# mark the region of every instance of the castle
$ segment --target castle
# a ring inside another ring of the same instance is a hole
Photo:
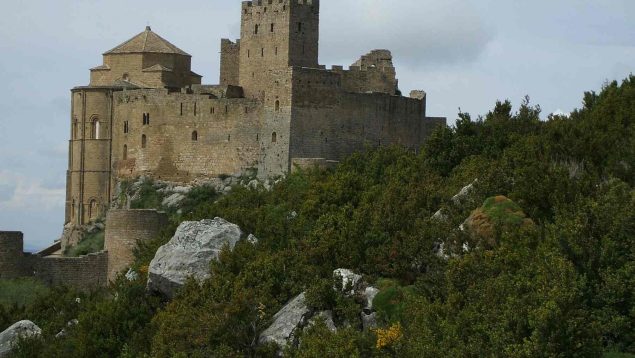
[[[122,44],[103,54],[103,64],[90,70],[90,84],[71,89],[71,123],[65,218],[67,226],[80,227],[103,216],[110,205],[118,181],[144,175],[165,181],[190,182],[196,179],[255,172],[261,178],[283,176],[297,166],[308,166],[336,162],[357,151],[370,147],[397,144],[413,149],[418,148],[435,126],[445,124],[445,118],[426,117],[426,95],[424,91],[412,91],[409,97],[401,96],[390,50],[375,50],[363,56],[347,69],[336,65],[330,69],[318,64],[319,21],[320,0],[256,0],[242,2],[240,40],[221,39],[221,63],[219,85],[202,85],[201,76],[191,71],[191,56],[152,31],[150,27]],[[106,246],[112,257],[114,244],[109,239],[107,224]],[[116,254],[126,256],[126,249]]]

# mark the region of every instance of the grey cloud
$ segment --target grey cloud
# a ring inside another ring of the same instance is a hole
[[[322,62],[331,60],[348,61],[345,65],[352,63],[360,55],[374,48],[385,48],[391,50],[400,63],[407,66],[448,65],[473,61],[481,54],[494,36],[493,30],[488,28],[475,9],[468,0],[430,1],[401,0],[397,2],[376,0],[366,1],[356,0],[343,3],[323,3],[321,50]]]

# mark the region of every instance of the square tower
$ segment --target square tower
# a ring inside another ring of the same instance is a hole
[[[273,81],[269,75],[269,71],[278,70],[292,66],[318,68],[319,16],[319,0],[255,0],[242,2],[240,51],[239,58],[239,85],[244,88],[246,96],[254,98],[263,98],[266,90],[271,87]]]

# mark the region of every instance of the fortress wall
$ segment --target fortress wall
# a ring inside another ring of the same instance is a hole
[[[239,81],[240,41],[235,43],[227,39],[221,39],[220,75],[219,84],[224,85],[238,85]]]
[[[100,252],[75,258],[65,257],[32,257],[33,264],[33,268],[36,278],[49,285],[64,285],[82,288],[102,287],[107,285],[107,279],[106,275],[108,260],[108,252]]]
[[[25,257],[23,253],[23,234],[20,232],[10,232],[0,231],[0,279],[13,279],[25,276],[28,271],[26,266]]]
[[[409,148],[416,149],[423,143],[426,124],[424,113],[423,100],[394,96],[378,93],[367,94],[346,92],[332,85],[334,73],[329,71],[301,69],[295,71],[293,96],[295,105],[291,129],[293,139],[291,145],[291,158],[325,158],[331,160],[341,160],[354,152],[362,150],[367,146],[374,146],[399,144]]]
[[[363,70],[359,67],[351,66],[349,70],[343,70],[339,67],[335,66],[334,71],[341,74],[342,77],[341,84],[342,89],[348,92],[364,93],[369,92],[377,92],[395,95],[397,86],[396,74],[395,69],[391,67],[383,68],[367,68]]]
[[[157,238],[168,222],[168,218],[166,214],[152,210],[110,210],[107,217],[106,226],[105,249],[108,253],[109,257],[108,264],[108,280],[113,281],[119,273],[127,269],[134,262],[134,250],[140,241],[145,241]]]
[[[226,98],[218,99],[208,95],[169,93],[165,90],[136,90],[117,93],[115,103],[115,115],[113,149],[113,166],[118,177],[135,177],[141,175],[150,175],[158,179],[186,182],[196,178],[238,173],[245,169],[257,166],[260,153],[259,141],[262,122],[262,106],[255,100],[240,98]],[[143,113],[150,114],[150,125],[143,125]],[[124,133],[124,121],[128,121],[129,133]],[[192,133],[196,131],[197,135],[195,141]],[[143,143],[143,135],[146,139],[145,149]]]

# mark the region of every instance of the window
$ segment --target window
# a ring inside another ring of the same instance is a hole
[[[248,48],[247,54],[248,56],[246,57],[250,58],[250,51]]]
[[[227,141],[229,141],[227,142],[231,141],[231,135],[228,135]]]
[[[275,47],[275,54],[277,57],[278,53],[278,47]]]
[[[74,220],[76,213],[76,203],[75,199],[72,200],[71,215],[71,220]]]
[[[227,115],[228,111],[228,107],[226,104],[225,108],[225,112]]]
[[[276,143],[277,141],[277,134],[278,133],[274,132],[272,133],[272,137],[271,141],[272,143]]]
[[[192,142],[193,141],[198,141],[198,135],[197,131],[193,131],[191,135]]]
[[[215,113],[215,109],[216,108],[212,107],[210,109],[210,114],[214,114]]]
[[[143,134],[141,140],[141,146],[142,148],[146,148],[147,144],[147,138],[145,134]]]
[[[298,22],[298,32],[302,32],[302,23],[300,22]]]
[[[92,121],[91,126],[91,138],[94,139],[100,139],[100,123],[98,118],[94,118]]]
[[[279,111],[280,109],[280,102],[281,101],[277,100],[275,102],[275,111]]]
[[[194,116],[198,115],[197,114],[197,104],[195,101],[194,106]]]
[[[128,121],[124,121],[124,128],[123,130],[125,134],[129,132],[129,123]]]
[[[182,117],[183,113],[183,103],[180,103],[180,114]]]
[[[261,57],[264,57],[264,48],[261,48]]]
[[[122,158],[123,160],[127,160],[128,150],[128,149],[127,145],[124,145],[123,148]]]
[[[259,26],[260,25],[256,24],[254,30],[254,34],[258,34]]]
[[[274,31],[275,24],[273,23],[271,23],[270,28],[270,32],[273,33]]]

